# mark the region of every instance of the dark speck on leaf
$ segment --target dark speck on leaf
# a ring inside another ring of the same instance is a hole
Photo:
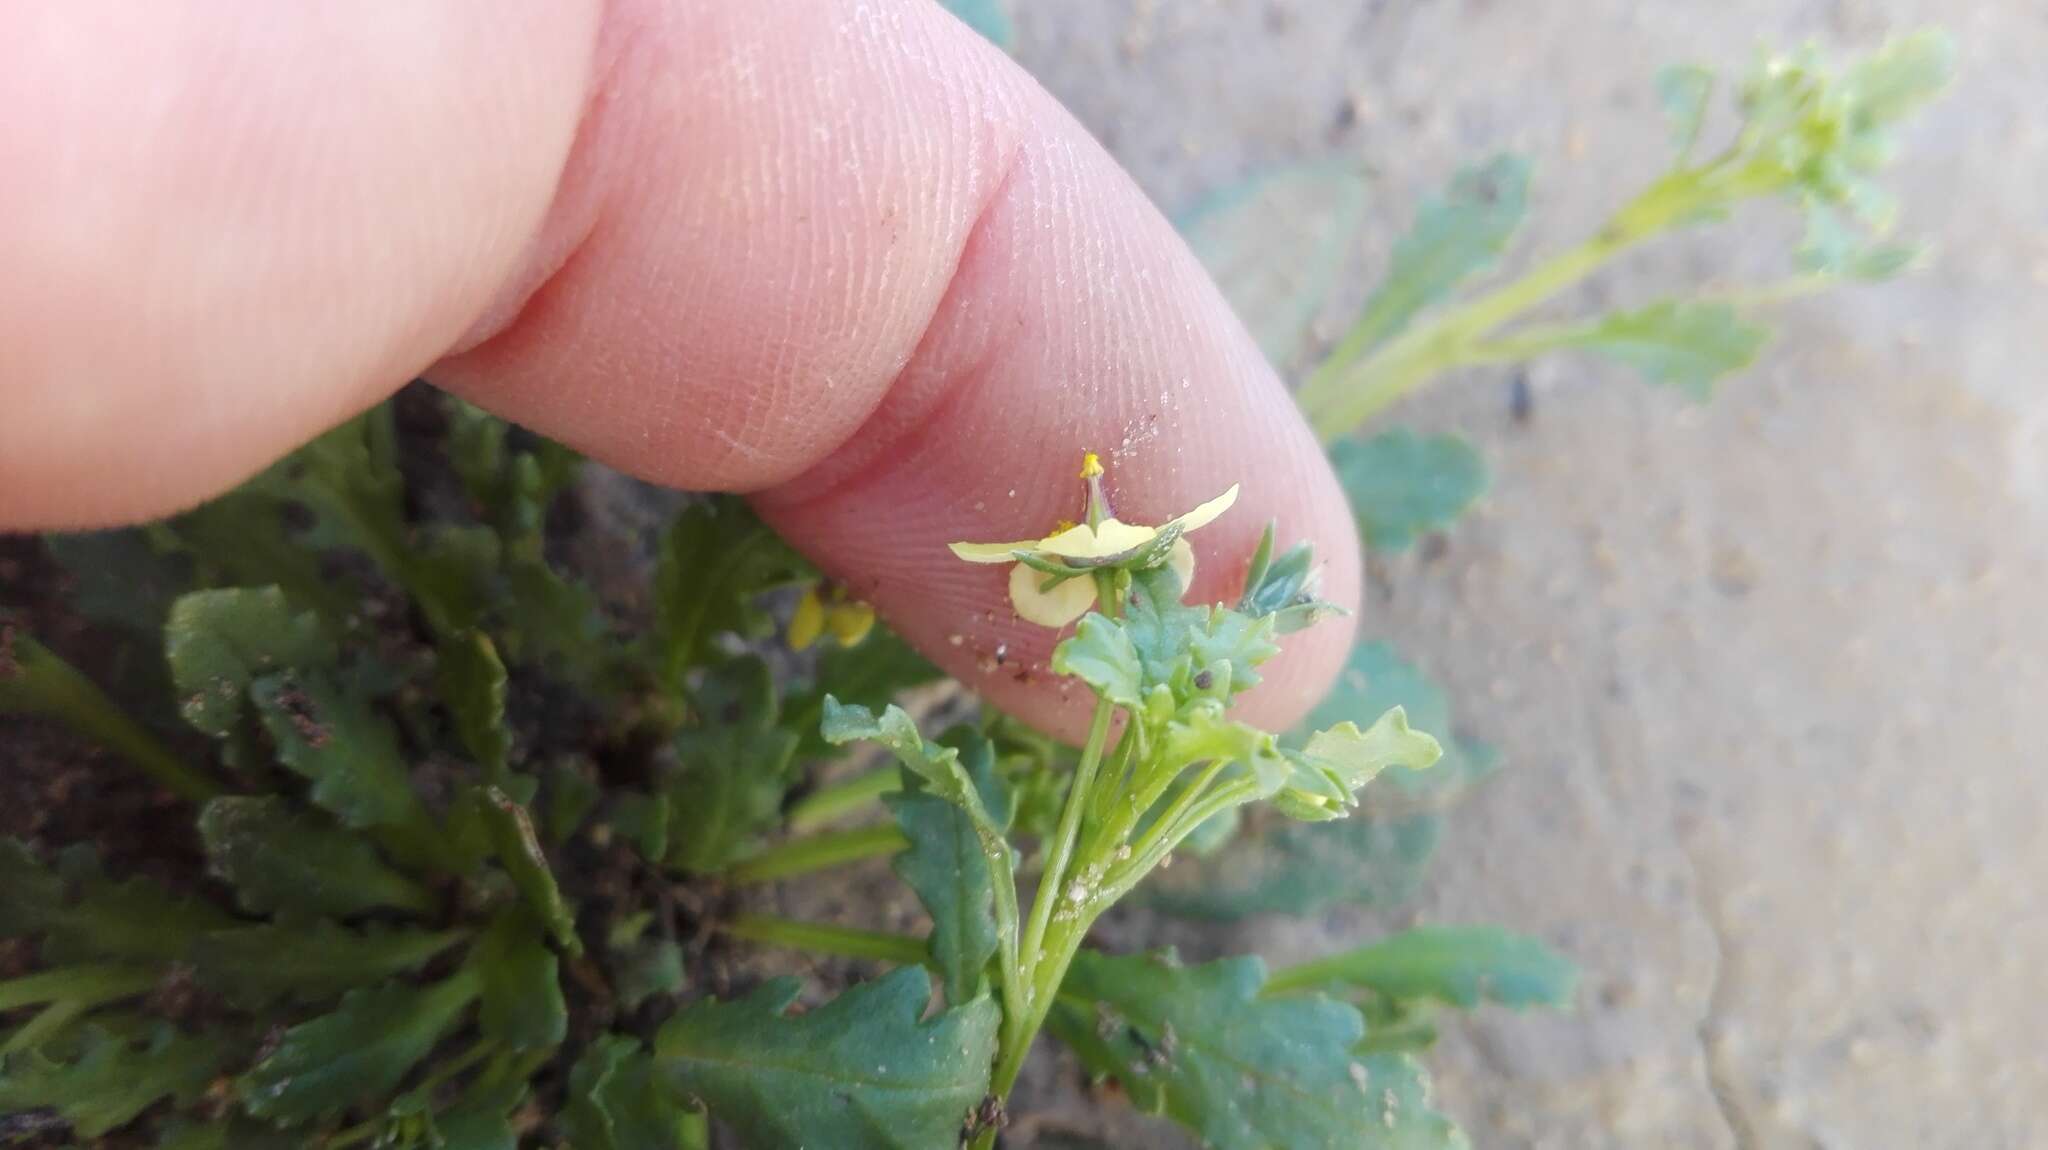
[[[331,737],[328,729],[318,720],[312,700],[298,686],[289,686],[277,694],[277,702],[290,719],[297,734],[307,745],[316,749],[325,746]]]
[[[1210,670],[1204,669],[1196,674],[1193,679],[1194,686],[1201,690],[1207,690],[1213,685],[1214,677]]]
[[[1528,424],[1533,416],[1534,399],[1533,391],[1526,371],[1517,371],[1512,378],[1510,384],[1510,415],[1516,424]]]

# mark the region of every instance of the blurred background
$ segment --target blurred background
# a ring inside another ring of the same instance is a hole
[[[1441,1101],[1482,1147],[2020,1147],[2048,1145],[2048,997],[2037,993],[2048,937],[2037,887],[2048,853],[2048,401],[2038,356],[2048,328],[2048,10],[2035,3],[1830,0],[1020,0],[998,11],[1009,49],[1101,138],[1164,209],[1184,221],[1298,165],[1333,165],[1365,175],[1362,214],[1322,296],[1326,336],[1355,312],[1390,244],[1456,167],[1510,149],[1536,161],[1528,225],[1506,266],[1579,240],[1668,162],[1653,77],[1665,64],[1700,63],[1739,77],[1765,47],[1862,51],[1926,23],[1947,27],[1960,49],[1959,81],[1911,130],[1899,172],[1903,232],[1933,245],[1932,267],[1895,283],[1828,293],[1775,310],[1776,344],[1704,406],[1579,355],[1445,381],[1381,419],[1473,439],[1494,473],[1478,511],[1403,553],[1375,556],[1365,626],[1443,686],[1460,734],[1498,747],[1505,767],[1448,814],[1437,855],[1405,903],[1213,924],[1146,923],[1194,958],[1247,949],[1295,959],[1414,922],[1495,922],[1547,938],[1583,964],[1574,1010],[1451,1020],[1431,1061]],[[1798,223],[1768,207],[1640,253],[1585,286],[1579,304],[1642,302],[1756,268],[1781,267]],[[1308,198],[1274,218],[1273,252],[1308,226],[1350,237],[1346,202]],[[1171,1131],[1133,1119],[1114,1145],[1179,1145]],[[1235,255],[1256,262],[1257,232],[1210,256],[1228,285]]]

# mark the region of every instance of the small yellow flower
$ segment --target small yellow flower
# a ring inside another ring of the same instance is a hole
[[[1124,523],[1111,515],[1101,489],[1102,463],[1093,452],[1085,454],[1081,475],[1089,490],[1088,521],[1077,525],[1063,522],[1046,538],[1005,543],[952,543],[949,548],[960,560],[981,564],[1015,563],[1008,588],[1019,617],[1055,629],[1076,620],[1094,605],[1097,590],[1093,572],[1106,568],[1172,566],[1185,588],[1192,580],[1195,556],[1183,536],[1221,516],[1236,501],[1238,486],[1159,526]],[[1046,568],[1073,574],[1065,579]]]
[[[875,615],[871,606],[848,596],[836,583],[808,588],[791,616],[786,639],[792,649],[801,651],[810,647],[823,635],[828,633],[843,647],[852,647],[864,640],[874,625]]]

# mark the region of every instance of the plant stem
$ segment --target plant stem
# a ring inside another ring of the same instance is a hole
[[[930,963],[929,951],[923,941],[904,935],[755,914],[741,914],[721,925],[722,932],[733,938],[837,957],[890,961],[908,965],[921,965]]]
[[[1483,350],[1481,341],[1493,331],[1554,298],[1621,254],[1711,210],[1781,189],[1788,176],[1767,158],[1751,159],[1732,149],[1707,165],[1676,169],[1650,185],[1620,209],[1588,240],[1543,262],[1516,281],[1435,315],[1373,350],[1348,337],[1296,394],[1319,437],[1327,444],[1348,434],[1359,424],[1452,367],[1523,357],[1507,353],[1517,345],[1502,340]],[[1531,341],[1523,351],[1530,355],[1564,344],[1553,337]]]
[[[1067,795],[1052,845],[1040,877],[1021,951],[1026,965],[1035,964],[1076,844],[1084,810],[1092,793],[1114,711],[1114,704],[1099,696],[1091,721],[1089,733]]]
[[[80,672],[33,640],[0,625],[0,712],[15,711],[47,715],[119,753],[159,784],[180,797],[197,802],[222,793],[221,785],[187,764],[132,719]]]
[[[867,808],[884,796],[899,791],[902,785],[900,769],[891,764],[820,788],[793,804],[788,812],[787,825],[791,832],[799,834],[808,833],[848,815]]]
[[[748,885],[806,874],[865,859],[895,854],[907,848],[909,843],[898,828],[890,823],[844,831],[823,833],[787,840],[739,862],[726,871],[726,878],[735,884]]]
[[[57,1001],[75,1002],[94,1006],[148,991],[159,983],[157,972],[115,964],[101,964],[48,970],[0,982],[0,1012],[34,1004]]]

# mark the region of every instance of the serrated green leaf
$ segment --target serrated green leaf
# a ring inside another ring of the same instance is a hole
[[[1443,194],[1422,204],[1413,227],[1395,244],[1385,279],[1338,350],[1338,359],[1351,359],[1402,332],[1419,312],[1445,298],[1461,283],[1492,266],[1517,232],[1525,213],[1531,165],[1523,156],[1500,155],[1456,173]]]
[[[1285,369],[1303,352],[1315,319],[1341,270],[1355,253],[1366,216],[1367,182],[1362,174],[1340,163],[1317,163],[1263,173],[1212,196],[1178,222],[1179,229],[1270,361]]]
[[[473,631],[449,638],[437,646],[437,685],[442,702],[447,706],[459,739],[492,781],[500,781],[507,772],[511,738],[505,724],[506,671],[488,634]]]
[[[1613,313],[1588,326],[1565,345],[1581,347],[1633,368],[1652,382],[1675,386],[1697,399],[1707,398],[1715,380],[1752,364],[1770,338],[1768,330],[1744,321],[1734,307],[1720,303],[1665,301],[1634,311]]]
[[[1367,641],[1357,646],[1332,692],[1285,741],[1300,747],[1312,731],[1402,707],[1412,727],[1441,734],[1442,758],[1428,771],[1387,773],[1364,793],[1362,809],[1346,819],[1316,824],[1287,823],[1243,836],[1213,859],[1193,859],[1154,874],[1137,897],[1168,913],[1229,921],[1258,913],[1308,914],[1331,905],[1398,906],[1413,895],[1442,836],[1442,810],[1497,767],[1497,755],[1490,747],[1454,737],[1451,710],[1441,689],[1385,642]]]
[[[707,1144],[703,1117],[687,1109],[681,1100],[672,1100],[661,1086],[654,1058],[642,1050],[639,1041],[620,1035],[601,1035],[584,1052],[571,1071],[567,1101],[561,1117],[562,1126],[577,1150],[695,1150]]]
[[[921,781],[932,793],[964,811],[974,827],[985,857],[1002,859],[996,881],[1011,882],[1005,826],[991,814],[972,775],[961,762],[958,750],[925,740],[907,713],[891,704],[879,717],[865,707],[842,705],[835,698],[827,696],[822,731],[827,741],[839,746],[853,741],[873,741],[889,749],[909,773]]]
[[[495,854],[532,912],[570,954],[580,954],[583,947],[575,929],[574,915],[565,901],[535,833],[527,808],[499,789],[491,786],[482,790],[482,811]]]
[[[663,537],[655,579],[656,598],[653,639],[662,682],[678,687],[689,669],[714,660],[718,653],[714,639],[722,633],[757,639],[772,630],[772,620],[755,602],[762,592],[797,581],[809,571],[808,566],[737,498],[718,498],[695,504],[677,515]]]
[[[944,0],[945,6],[957,17],[998,47],[1007,50],[1013,40],[1014,32],[1008,12],[1001,0]]]
[[[494,598],[504,557],[499,535],[487,526],[436,524],[420,532],[405,554],[404,567],[397,572],[437,634],[455,638],[478,627]]]
[[[1163,686],[1182,698],[1201,692],[1225,700],[1254,686],[1261,680],[1256,668],[1277,653],[1275,614],[1254,618],[1219,605],[1191,608],[1180,601],[1184,590],[1171,567],[1164,566],[1135,573],[1124,617],[1116,623],[1126,632],[1139,658],[1145,696]],[[1206,672],[1208,682],[1197,682]]]
[[[403,508],[403,481],[397,465],[396,435],[392,405],[382,404],[322,434],[250,482],[251,489],[301,504],[314,515],[314,523],[306,538],[313,547],[353,547],[364,551],[394,580],[404,585],[406,538]]]
[[[878,624],[864,641],[850,648],[827,644],[808,687],[790,694],[780,725],[800,738],[796,752],[797,761],[808,761],[831,755],[836,749],[824,740],[819,730],[827,687],[840,702],[878,708],[888,705],[900,692],[941,679],[943,673],[896,635]]]
[[[874,981],[854,986],[829,1003],[799,1015],[786,1014],[798,991],[793,980],[779,980],[736,1002],[709,1000],[691,1006],[664,1026],[657,1041],[657,1069],[663,1081],[682,1096],[699,1099],[757,1150],[828,1146],[841,1150],[919,1150],[956,1144],[966,1119],[987,1093],[1001,1011],[985,997],[921,1021],[931,990],[925,970],[904,966]]]
[[[1361,988],[1394,1000],[1434,999],[1467,1009],[1486,1001],[1511,1007],[1568,1006],[1576,989],[1577,970],[1569,960],[1535,938],[1492,927],[1427,926],[1401,932],[1370,945],[1302,964],[1275,975],[1270,992],[1340,985]]]
[[[668,863],[693,873],[715,873],[745,852],[759,835],[779,822],[782,800],[793,780],[791,766],[797,737],[777,725],[778,711],[773,673],[760,658],[749,656],[728,659],[707,671],[694,694],[696,725],[681,730],[671,739],[678,768],[663,782],[670,814]]]
[[[300,924],[263,924],[200,933],[189,949],[189,959],[201,984],[251,1009],[285,997],[302,1002],[323,1001],[355,988],[381,982],[417,969],[464,938],[463,932],[370,928],[357,932],[323,920]]]
[[[287,1029],[277,1049],[238,1080],[242,1099],[250,1114],[283,1125],[293,1125],[340,1112],[354,1104],[388,1095],[452,1025],[478,994],[480,980],[474,971],[466,971],[424,988],[395,983],[348,992],[334,1012]]]
[[[1090,612],[1079,621],[1074,634],[1061,642],[1054,650],[1050,666],[1055,674],[1080,678],[1101,697],[1124,707],[1138,708],[1143,705],[1143,667],[1129,634],[1121,627],[1101,614]]]
[[[631,792],[616,794],[611,808],[610,823],[613,831],[632,844],[643,858],[658,862],[667,856],[669,845],[672,807],[666,796],[655,796]]]
[[[1661,70],[1656,77],[1655,87],[1668,124],[1673,145],[1682,163],[1692,154],[1697,144],[1715,84],[1715,76],[1711,71],[1695,65],[1674,65]]]
[[[239,904],[249,913],[346,916],[384,907],[425,913],[434,906],[432,898],[417,883],[384,863],[369,841],[292,807],[276,796],[227,796],[210,800],[202,809],[197,825],[207,853],[210,872],[235,888]]]
[[[1421,436],[1405,428],[1395,428],[1363,440],[1343,439],[1330,447],[1331,460],[1368,548],[1398,553],[1426,532],[1447,527],[1468,510],[1488,489],[1489,477],[1485,463],[1470,443],[1458,436],[1446,434]]]
[[[950,802],[923,791],[905,791],[883,797],[910,846],[892,859],[892,870],[915,892],[933,921],[928,950],[941,977],[948,1004],[961,1005],[985,992],[985,969],[999,946],[993,880],[979,837],[969,816]],[[1007,816],[1008,800],[996,771],[993,745],[972,731],[959,734],[961,761],[997,822]]]
[[[89,848],[72,847],[60,857],[57,873],[43,867],[21,843],[0,839],[0,936],[43,935],[43,961],[56,967],[105,959],[157,965],[182,959],[197,935],[233,925],[234,920],[216,907],[189,898],[175,897],[154,882],[139,878],[116,882],[104,876]]]
[[[512,1124],[511,1115],[527,1097],[528,1089],[525,1082],[510,1082],[488,1088],[476,1088],[450,1108],[434,1116],[434,1134],[439,1140],[433,1150],[517,1150],[519,1137]]]
[[[1873,125],[1888,125],[1904,119],[1938,96],[1953,79],[1956,52],[1953,40],[1944,30],[1929,28],[1887,42],[1878,51],[1852,64],[1843,76],[1843,96],[1861,120]]]
[[[0,1113],[19,1113],[42,1108],[55,1109],[80,1138],[97,1138],[132,1121],[162,1098],[190,1104],[204,1089],[229,1052],[225,1036],[181,1035],[167,1025],[157,1027],[143,1044],[92,1026],[84,1031],[83,1050],[74,1060],[56,1061],[36,1051],[10,1057],[0,1067]]]
[[[395,729],[360,696],[344,691],[334,680],[323,674],[288,671],[258,677],[248,684],[248,695],[274,744],[279,762],[310,782],[309,799],[335,815],[346,826],[356,828],[421,826],[425,821],[424,809],[413,789]]]
[[[567,1032],[567,1008],[558,975],[559,965],[556,956],[546,948],[539,926],[524,912],[501,913],[478,941],[468,961],[478,973],[480,985],[479,1026],[484,1036],[511,1050],[553,1046],[562,1042]]]
[[[1445,1147],[1465,1145],[1453,1125],[1428,1107],[1426,1082],[1417,1068],[1396,1060],[1363,1061],[1352,1053],[1365,1028],[1357,1008],[1325,998],[1260,998],[1266,972],[1260,959],[1244,956],[1187,968],[1157,956],[1118,958],[1083,950],[1073,961],[1048,1025],[1095,1073],[1113,1076],[1139,1107],[1169,1114],[1218,1150],[1267,1150],[1272,1147]],[[1076,1008],[1075,998],[1094,1003],[1092,1011]]]
[[[278,587],[193,592],[174,601],[165,630],[166,653],[184,717],[196,728],[219,739],[233,735],[244,708],[245,693],[254,680],[287,669],[307,670],[332,666],[337,652],[313,614],[295,610]]]
[[[293,536],[288,528],[289,502],[258,484],[234,490],[170,520],[157,529],[190,557],[200,584],[222,588],[278,586],[293,605],[315,612],[333,632],[355,613],[362,593],[353,580],[324,570],[319,552]]]
[[[1305,541],[1297,543],[1277,558],[1273,558],[1274,524],[1268,523],[1248,570],[1244,591],[1237,606],[1238,613],[1254,618],[1274,616],[1276,634],[1288,634],[1301,630],[1330,615],[1344,613],[1341,608],[1320,599],[1318,594],[1319,572],[1315,565],[1312,546]]]

